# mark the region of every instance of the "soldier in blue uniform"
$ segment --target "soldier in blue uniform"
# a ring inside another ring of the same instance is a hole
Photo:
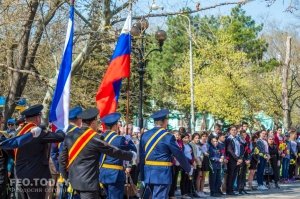
[[[59,170],[59,163],[58,159],[59,155],[63,148],[63,142],[61,143],[53,143],[51,147],[51,159],[55,168],[51,170],[54,179],[57,180],[57,188],[56,193],[59,197],[60,198],[66,198],[68,193],[66,192],[67,186],[61,174],[58,178]],[[80,127],[82,126],[82,120],[79,116],[82,112],[83,111],[82,107],[78,106],[71,108],[69,112],[69,125],[66,133],[69,134],[80,131]]]
[[[107,189],[108,199],[122,199],[124,194],[125,174],[123,163],[123,161],[117,158],[107,156],[103,154],[100,159],[100,172],[99,179],[101,183],[105,184]],[[136,152],[137,150],[135,146],[127,143],[125,137],[117,135],[118,125],[118,121],[122,115],[119,113],[112,113],[100,119],[107,128],[106,132],[103,134],[105,143],[106,142],[109,144],[119,148],[123,150],[129,151],[130,150]]]
[[[166,130],[168,123],[168,118],[169,110],[164,109],[154,113],[154,114],[150,117],[154,119],[155,124],[154,128],[144,133],[141,138],[140,147],[141,180],[145,183],[146,187],[144,193],[144,198],[148,198],[149,191],[146,190],[151,190],[152,194],[152,199],[167,199],[169,190],[172,183],[172,161],[173,155],[178,161],[182,168],[188,173],[192,170],[185,156],[176,143],[175,137]]]
[[[96,108],[91,108],[84,111],[78,116],[82,118],[83,123],[80,131],[67,134],[64,143],[62,152],[60,153],[59,162],[59,168],[62,175],[65,180],[68,179],[74,190],[79,193],[81,199],[99,199],[99,162],[101,154],[105,154],[117,158],[129,161],[136,157],[136,154],[119,149],[103,141],[103,136],[97,133],[98,123],[97,117],[99,113]]]
[[[65,136],[64,131],[58,130],[54,133],[48,131],[42,127],[40,127],[41,123],[41,112],[44,106],[40,105],[34,105],[20,113],[26,117],[26,122],[22,128],[17,132],[17,136],[11,139],[5,141],[0,144],[1,147],[5,149],[10,149],[18,147],[15,151],[15,165],[16,177],[18,181],[23,182],[30,182],[28,183],[19,184],[19,190],[22,198],[33,199],[41,198],[45,198],[46,188],[48,183],[46,183],[51,177],[49,167],[49,152],[48,143],[59,142],[63,141]],[[24,137],[29,140],[29,143],[20,146],[20,141],[24,142]],[[33,133],[40,136],[33,139],[31,134]],[[23,140],[20,140],[21,137]],[[19,142],[17,141],[19,138]]]

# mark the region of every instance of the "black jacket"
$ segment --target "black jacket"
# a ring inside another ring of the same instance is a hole
[[[67,170],[68,160],[68,153],[71,148],[79,136],[80,137],[89,127],[84,127],[77,131],[71,134],[67,134],[64,142],[63,149],[59,157],[59,168],[62,175],[64,179],[69,179],[73,189],[80,191],[97,191],[99,186],[99,165],[100,157],[102,153],[106,154],[112,157],[118,158],[124,160],[131,160],[133,156],[131,152],[124,151],[106,143],[102,140],[103,138],[98,132],[86,145],[78,155]]]
[[[48,179],[51,178],[49,167],[49,143],[57,142],[61,142],[64,140],[65,134],[64,132],[60,130],[55,133],[49,132],[43,129],[40,136],[34,139],[30,142],[19,148],[18,148],[16,160],[15,164],[16,166],[16,176],[21,179],[26,178],[30,179],[39,178],[44,178]]]
[[[235,143],[233,139],[229,137],[228,137],[225,142],[226,154],[226,155],[229,159],[229,161],[235,160],[233,161],[238,161],[238,159],[241,159],[243,151],[242,151],[240,147],[240,154],[238,157],[235,153]]]

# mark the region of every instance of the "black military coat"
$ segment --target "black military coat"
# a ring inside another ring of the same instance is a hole
[[[99,165],[100,157],[102,153],[106,154],[109,156],[117,158],[124,160],[131,160],[133,156],[131,152],[124,151],[117,148],[104,142],[102,136],[97,133],[86,145],[78,155],[69,168],[67,168],[68,162],[68,153],[71,148],[79,136],[80,137],[88,128],[84,127],[77,131],[71,134],[67,134],[64,143],[63,149],[59,157],[59,165],[60,171],[64,179],[69,179],[73,189],[81,191],[97,191],[99,187]]]
[[[59,130],[56,133],[48,132],[45,130],[43,130],[40,136],[34,139],[30,142],[24,145],[17,150],[16,162],[15,163],[16,175],[18,179],[22,179],[27,178],[31,180],[39,178],[39,179],[43,178],[47,179],[51,178],[49,167],[49,144],[47,143],[61,142],[64,140],[65,134],[63,131]]]

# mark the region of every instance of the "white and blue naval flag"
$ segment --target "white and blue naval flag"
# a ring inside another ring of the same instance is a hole
[[[49,120],[59,129],[66,131],[68,127],[69,123],[68,118],[69,120],[69,114],[70,92],[71,73],[72,63],[72,51],[73,45],[74,23],[74,0],[72,0],[69,13],[69,19],[68,26],[63,54],[62,60],[59,72],[56,86],[51,105],[50,112]]]

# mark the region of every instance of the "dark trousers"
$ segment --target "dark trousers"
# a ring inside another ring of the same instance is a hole
[[[139,165],[132,165],[131,171],[130,174],[132,178],[134,184],[137,185],[139,173]]]
[[[226,189],[226,193],[231,193],[233,192],[233,188],[235,181],[235,180],[237,176],[237,171],[238,167],[237,165],[237,161],[233,160],[234,159],[229,159],[229,161],[227,167],[227,174]]]
[[[237,187],[239,191],[245,190],[244,189],[246,181],[247,165],[243,162],[238,168],[238,172]]]
[[[289,167],[288,171],[289,169],[288,173],[289,175],[288,174],[289,178],[290,179],[294,178],[295,174],[296,164],[291,164],[290,163]]]
[[[209,180],[210,194],[220,193],[218,192],[220,192],[221,184],[221,169],[214,169],[209,172]]]
[[[169,195],[169,197],[171,197],[175,196],[175,192],[177,187],[177,182],[179,173],[181,169],[181,167],[179,166],[174,165],[172,168],[173,170],[172,180],[172,184],[170,188]]]
[[[259,186],[263,185],[264,173],[264,171],[266,163],[266,159],[265,159],[262,157],[260,157],[259,160],[260,160],[258,165],[257,168],[257,180],[258,186]]]
[[[17,188],[18,196],[19,196],[23,199],[32,199],[45,198],[46,194],[46,186],[18,186]]]
[[[99,192],[97,191],[81,191],[79,192],[80,198],[81,199],[99,199]]]
[[[181,195],[190,194],[192,193],[192,181],[189,177],[189,176],[186,172],[182,170],[181,173],[181,179],[180,183]]]
[[[276,184],[279,180],[279,174],[280,168],[277,164],[278,160],[276,159],[271,159],[270,162],[271,166],[273,170],[273,178],[272,178]],[[269,178],[268,181],[269,183]]]

